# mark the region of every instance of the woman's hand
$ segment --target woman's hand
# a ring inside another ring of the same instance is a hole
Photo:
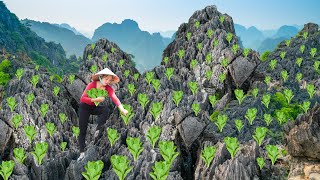
[[[94,98],[93,97],[92,102],[103,102],[105,99],[105,97],[99,97],[98,98]]]
[[[123,110],[121,112],[126,116],[128,113],[129,112],[125,109],[121,109]]]

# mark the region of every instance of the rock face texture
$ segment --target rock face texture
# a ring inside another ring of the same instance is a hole
[[[81,66],[72,84],[66,76],[60,84],[57,80],[50,81],[49,74],[42,69],[36,71],[32,65],[24,65],[17,62],[17,66],[24,66],[25,72],[20,81],[14,77],[5,90],[7,97],[14,97],[18,104],[12,112],[6,100],[1,103],[3,108],[0,112],[0,140],[2,160],[14,159],[17,165],[14,169],[12,179],[84,179],[81,173],[89,161],[101,160],[104,164],[100,179],[118,179],[110,159],[112,155],[122,155],[127,157],[132,168],[125,179],[152,179],[150,175],[156,162],[164,160],[160,146],[160,141],[172,141],[176,147],[175,151],[180,154],[172,161],[167,178],[171,180],[212,179],[282,179],[299,175],[302,170],[292,166],[303,162],[298,160],[290,161],[294,156],[301,156],[318,159],[318,143],[320,138],[316,129],[319,124],[319,76],[314,65],[319,55],[311,58],[309,52],[312,48],[319,47],[319,32],[314,24],[307,24],[301,33],[308,32],[308,38],[298,36],[292,39],[289,47],[282,42],[277,49],[269,54],[266,61],[261,60],[258,53],[250,50],[246,56],[244,50],[238,47],[239,42],[235,34],[232,18],[219,12],[214,5],[195,12],[190,18],[188,22],[181,25],[177,31],[176,38],[164,51],[162,64],[149,72],[141,74],[132,66],[130,56],[113,43],[101,38],[93,47],[88,45],[85,49]],[[113,86],[118,97],[124,105],[131,105],[130,122],[126,125],[121,114],[108,97],[104,103],[112,110],[103,128],[105,130],[94,139],[97,116],[90,116],[86,140],[87,147],[84,159],[77,161],[79,154],[77,140],[71,128],[79,123],[78,110],[80,97],[85,87],[90,81],[91,74],[96,66],[96,72],[107,67],[119,76],[120,82]],[[41,165],[37,166],[31,153],[36,142],[48,142],[48,150]],[[141,138],[143,150],[135,161],[127,145],[127,137]],[[146,137],[151,126],[161,126],[161,134],[154,148]],[[17,147],[23,147],[28,155],[24,164],[19,164],[14,157],[12,150]],[[23,131],[23,125],[34,125],[38,134],[31,144]],[[204,161],[202,153],[207,146],[213,146],[217,149],[208,167]],[[280,153],[273,166],[266,149],[267,145],[277,145]],[[258,127],[268,127],[267,132],[259,145],[254,138]],[[239,144],[232,143],[237,150],[233,159],[230,153],[230,145],[226,143],[225,137],[235,137]],[[107,128],[115,129],[119,134],[119,138],[111,147]],[[12,125],[11,119],[16,114],[23,115],[22,123],[16,130]],[[50,137],[45,126],[48,121],[56,125],[56,132]],[[315,84],[315,93],[311,99],[304,84]],[[244,99],[240,104],[234,89],[242,89],[245,95]],[[294,96],[288,104],[284,89],[292,89]],[[310,177],[317,177],[313,170],[319,167],[315,164],[307,166]],[[306,101],[310,101],[310,108],[305,114],[299,105]],[[145,94],[149,101],[144,107],[140,103],[139,94]],[[33,75],[40,75],[38,84],[34,87],[29,81]],[[26,95],[32,92],[36,97],[30,105],[26,102]],[[228,117],[221,133],[218,127],[224,114]],[[271,95],[269,106],[265,106],[262,102],[266,93]],[[49,111],[42,117],[41,104],[49,104]],[[258,164],[256,158],[263,157],[265,164],[261,170]],[[183,95],[177,105],[175,91],[182,91]],[[62,124],[58,113],[66,113],[67,121]],[[269,114],[273,117],[269,125],[265,123],[265,114]],[[300,56],[304,59],[300,68],[294,61]],[[285,69],[290,77],[284,82],[281,75]],[[278,63],[272,71],[269,64],[275,58]],[[60,148],[60,142],[67,142],[67,147],[63,152]],[[61,87],[57,97],[52,91],[55,86]],[[298,53],[301,44],[305,44],[305,54]],[[240,120],[244,126],[239,130],[234,120]],[[295,79],[297,72],[304,74],[300,82]],[[285,58],[280,59],[280,52],[287,51]],[[254,108],[257,110],[255,116],[247,111]],[[255,87],[260,91],[255,97],[252,92]],[[264,81],[266,76],[271,76],[270,84]],[[307,150],[308,145],[314,145],[313,150]],[[130,93],[132,84],[136,92]],[[280,120],[285,120],[285,125],[279,124]],[[172,76],[167,72],[173,67]],[[154,82],[147,82],[151,75]],[[218,100],[212,104],[212,96]],[[160,85],[158,90],[156,86],[157,79]],[[154,108],[161,102],[160,108]],[[284,138],[283,128],[287,132]],[[190,86],[190,81],[197,84]],[[252,124],[247,119],[253,119]]]

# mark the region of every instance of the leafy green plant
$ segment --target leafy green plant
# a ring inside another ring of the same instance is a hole
[[[287,118],[284,112],[282,111],[276,111],[276,118],[280,125],[282,125],[287,122],[288,119]]]
[[[289,105],[291,101],[294,96],[292,90],[290,89],[284,89],[284,92],[283,92],[287,100],[287,101]]]
[[[308,35],[308,32],[304,32],[303,34],[303,38],[306,39],[307,39]]]
[[[242,121],[243,120],[237,119],[234,121],[238,131],[240,133],[241,130],[244,126]]]
[[[307,84],[306,87],[307,91],[311,100],[312,96],[313,97],[316,92],[315,87],[313,84]]]
[[[130,70],[125,70],[124,74],[127,79],[130,73]]]
[[[266,123],[268,127],[272,121],[272,117],[271,114],[264,114],[264,120]]]
[[[95,44],[91,44],[91,48],[93,51],[96,45]]]
[[[281,71],[281,75],[284,82],[286,82],[289,76],[287,71],[286,70],[282,70],[284,71]]]
[[[46,117],[45,116],[49,109],[49,105],[47,104],[41,104],[40,109],[40,113],[42,117]]]
[[[21,124],[22,120],[22,115],[17,114],[13,116],[11,120],[12,123],[15,129],[17,129],[20,124]]]
[[[103,167],[104,169],[104,164],[102,160],[98,160],[96,161],[88,161],[87,165],[84,166],[86,167],[84,167],[86,171],[85,172],[81,172],[81,173],[86,180],[98,180],[102,173]]]
[[[257,98],[257,96],[259,92],[259,88],[255,87],[257,88],[253,88],[252,91],[252,95],[255,97],[253,98]]]
[[[36,65],[35,68],[36,71],[38,71],[40,66],[38,65]]]
[[[149,86],[151,84],[149,83],[153,80],[151,79],[154,79],[154,72],[152,71],[148,72],[147,71],[145,79],[147,82]]]
[[[118,64],[121,68],[125,62],[124,59],[120,59],[118,63]]]
[[[53,94],[56,96],[57,96],[60,90],[60,87],[56,86],[55,86],[53,90]]]
[[[266,127],[257,127],[255,130],[255,134],[253,136],[254,140],[255,139],[259,146],[261,146],[262,143],[268,130]]]
[[[51,75],[49,78],[51,82],[52,82],[55,77],[54,75]]]
[[[265,81],[266,85],[269,85],[271,81],[271,76],[267,75],[269,76],[265,76],[264,83]]]
[[[309,101],[305,101],[302,103],[303,104],[298,106],[302,108],[300,109],[303,109],[306,114],[309,109],[311,104],[311,102]]]
[[[31,77],[31,81],[30,81],[32,84],[35,89],[38,82],[39,82],[40,76],[38,75],[34,75]]]
[[[55,127],[54,123],[47,122],[45,125],[48,132],[50,136],[51,138],[52,136],[56,130],[56,125]]]
[[[262,62],[266,62],[264,61],[268,60],[270,53],[270,51],[265,51],[261,56],[260,58]]]
[[[214,31],[213,30],[209,28],[207,31],[207,33],[206,33],[209,38],[211,39]]]
[[[139,76],[139,73],[135,73],[133,76],[135,81],[137,81]]]
[[[209,97],[209,100],[210,104],[211,102],[212,107],[214,107],[214,106],[217,102],[218,100],[216,96],[217,95],[209,95],[208,99]]]
[[[183,91],[173,91],[173,95],[172,99],[178,108],[179,103],[181,100],[183,96]]]
[[[147,95],[143,93],[139,93],[138,96],[138,100],[142,107],[144,109],[146,105],[149,101],[148,96]]]
[[[244,58],[245,57],[247,57],[250,51],[250,48],[245,48],[243,51]]]
[[[232,47],[232,51],[235,55],[236,54],[239,48],[239,45],[237,44],[233,44]]]
[[[188,81],[188,86],[192,92],[192,93],[194,96],[197,92],[199,88],[197,82],[190,81],[189,83]]]
[[[223,128],[225,125],[228,119],[228,116],[226,115],[221,115],[219,114],[215,122],[214,122],[218,128],[220,133],[222,132]]]
[[[48,150],[48,146],[47,142],[37,142],[34,147],[34,151],[31,152],[31,153],[34,157],[38,165],[41,165],[43,159],[46,154],[47,150]]]
[[[211,79],[213,72],[214,71],[208,70],[205,72],[205,76],[209,81]]]
[[[268,156],[271,160],[273,166],[274,164],[278,158],[279,156],[279,150],[277,146],[273,145],[267,145],[266,148],[268,155]]]
[[[171,165],[176,157],[179,155],[179,152],[175,152],[176,148],[176,147],[172,141],[159,141],[158,146],[159,144],[160,153],[161,155],[164,159],[166,161]]]
[[[276,64],[277,66],[277,61],[278,60],[274,59],[270,61],[269,65],[272,71],[273,69],[274,71]]]
[[[18,105],[14,97],[8,97],[7,99],[6,97],[7,104],[9,107],[12,113],[14,110],[17,106]]]
[[[120,137],[120,136],[116,129],[113,129],[108,127],[107,129],[108,139],[110,143],[110,144],[112,147],[115,143]]]
[[[75,79],[75,75],[74,74],[70,74],[68,77],[68,81],[70,82],[71,85],[73,83]]]
[[[218,46],[219,42],[219,41],[215,39],[213,43],[214,47],[214,48]]]
[[[166,68],[166,70],[165,74],[168,80],[170,81],[171,77],[172,76],[174,72],[174,68]]]
[[[212,60],[212,56],[211,53],[208,53],[205,58],[207,64],[210,64]]]
[[[298,67],[302,67],[301,66],[303,59],[304,58],[297,58],[296,61],[296,65],[297,63]]]
[[[159,79],[152,79],[151,83],[152,81],[152,85],[156,91],[157,93],[159,89],[161,84]]]
[[[134,115],[133,108],[128,104],[123,104],[124,110],[125,108],[128,112],[128,114],[126,116],[121,113],[120,115],[123,120],[127,126],[128,124],[133,117]]]
[[[299,83],[301,81],[302,77],[302,73],[297,73],[296,75],[296,79]]]
[[[182,59],[185,53],[185,50],[179,50],[178,52],[178,56],[180,60]]]
[[[157,126],[153,126],[151,127],[150,127],[146,135],[146,137],[150,142],[152,146],[152,148],[154,148],[156,143],[160,136],[162,130],[161,127]]]
[[[90,60],[92,59],[92,54],[88,54],[87,59]]]
[[[18,79],[20,81],[22,76],[24,73],[24,69],[23,68],[19,68],[18,70],[17,68],[15,75]]]
[[[245,99],[247,95],[245,95],[242,89],[235,89],[234,92],[237,99],[239,103],[239,105],[241,105],[244,99]]]
[[[227,32],[226,39],[230,45],[230,43],[233,37],[233,34],[229,32],[228,34]]]
[[[285,58],[286,52],[284,51],[283,50],[280,54],[281,59],[283,60]]]
[[[196,103],[193,103],[192,106],[192,108],[196,116],[198,116],[199,112],[201,111],[200,104]]]
[[[235,137],[226,137],[225,136],[224,141],[226,145],[226,147],[230,154],[232,158],[233,159],[237,152],[240,148],[240,146],[237,138]]]
[[[76,126],[72,126],[72,131],[76,138],[78,138],[78,137],[80,133],[80,128]]]
[[[286,40],[285,43],[287,47],[289,47],[291,42],[291,40]]]
[[[200,51],[201,51],[203,47],[202,43],[197,43],[197,46],[196,46],[199,52]]]
[[[255,118],[257,113],[257,109],[255,108],[249,108],[246,112],[245,118],[248,119],[248,120],[250,124],[251,126]]]
[[[90,68],[91,73],[96,73],[98,68],[97,69],[97,65],[92,65]]]
[[[269,94],[264,94],[262,98],[261,104],[262,102],[263,106],[264,104],[267,109],[269,104],[270,103],[271,97],[271,95]]]
[[[197,20],[194,25],[196,28],[199,28],[200,24],[199,20],[198,22]]]
[[[223,83],[226,78],[226,73],[223,73],[219,74],[219,78],[218,76],[220,83]]]
[[[301,45],[300,48],[300,52],[303,53],[304,53],[305,47],[305,45]]]
[[[25,152],[23,148],[14,148],[13,153],[14,153],[14,157],[19,163],[23,164],[25,159],[27,158],[25,157],[27,157]]]
[[[225,20],[225,16],[223,15],[222,14],[219,18],[220,23],[223,24],[224,20]]]
[[[93,98],[104,97],[108,96],[107,91],[103,89],[93,88],[90,89],[86,91],[86,92],[89,98]],[[94,102],[95,105],[98,106],[100,102]]]
[[[320,73],[319,67],[320,65],[320,61],[315,61],[313,66],[315,71],[315,72]]]
[[[230,61],[226,58],[223,58],[221,61],[221,66],[225,68],[227,67],[229,62],[227,61]]]
[[[192,35],[192,33],[191,32],[187,32],[186,36],[188,41],[189,41]]]
[[[8,180],[13,171],[14,167],[14,165],[15,165],[13,160],[8,160],[10,161],[2,161],[2,164],[0,166],[0,174],[3,178],[4,180]]]
[[[108,59],[108,54],[106,53],[102,56],[102,59],[105,63]]]
[[[60,146],[61,151],[64,151],[66,149],[67,143],[68,142],[62,142],[61,141]]]
[[[198,60],[194,59],[190,62],[190,68],[193,69],[194,69],[195,65],[197,65],[197,61]]]
[[[35,97],[33,93],[29,93],[26,97],[26,100],[29,105],[31,105],[32,101],[36,98]]]
[[[126,140],[127,145],[129,150],[134,158],[134,162],[135,161],[139,158],[138,157],[140,154],[144,149],[142,146],[142,143],[140,139],[141,138],[127,137]]]
[[[154,171],[149,173],[150,177],[151,177],[155,180],[163,180],[167,179],[167,178],[170,168],[171,165],[166,161],[156,161],[154,166],[152,168],[153,170]]]
[[[31,144],[34,138],[37,134],[37,132],[34,126],[25,125],[24,127],[24,131],[30,143]]]
[[[209,167],[215,155],[216,151],[216,147],[212,146],[206,146],[202,151],[201,153],[201,157],[205,163],[206,166]]]
[[[151,105],[151,109],[149,111],[153,116],[155,120],[156,120],[159,115],[161,112],[163,108],[163,106],[162,102],[158,102],[158,103],[153,102]]]
[[[264,167],[265,163],[264,159],[262,157],[258,157],[257,159],[256,157],[256,160],[260,168],[261,171],[263,167]]]
[[[111,50],[112,53],[115,53],[116,49],[117,48],[112,47]]]
[[[135,85],[130,83],[128,85],[128,89],[131,96],[133,96],[133,95],[136,91]]]
[[[59,113],[59,118],[62,124],[64,124],[64,123],[67,119],[67,118],[66,114],[62,113]]]
[[[164,60],[164,62],[166,65],[169,61],[169,57],[164,57],[163,62]]]
[[[317,51],[317,48],[311,48],[310,53],[310,54],[313,59]]]
[[[114,155],[111,156],[111,163],[114,171],[117,175],[120,180],[124,180],[127,175],[133,168],[132,166],[129,166],[129,162],[130,162],[126,156],[123,156],[114,154]]]

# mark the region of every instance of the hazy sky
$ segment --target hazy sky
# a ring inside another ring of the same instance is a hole
[[[173,30],[177,30],[180,24],[188,21],[189,17],[197,10],[201,10],[208,5],[216,5],[219,11],[227,14],[233,17],[234,22],[248,27],[253,25],[260,29],[272,29],[278,28],[282,25],[294,25],[292,24],[302,25],[309,22],[320,24],[320,14],[319,10],[320,4],[320,0],[112,0],[24,0],[4,0],[5,3],[9,10],[17,15],[20,20],[26,18],[39,21],[44,21],[52,23],[67,23],[79,30],[83,32],[93,31],[106,22],[114,23],[120,23],[125,19],[132,19],[138,22],[140,29],[151,32]]]

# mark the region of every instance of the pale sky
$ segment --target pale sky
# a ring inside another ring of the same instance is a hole
[[[29,19],[43,22],[58,23],[67,23],[81,32],[92,32],[97,28],[106,22],[115,23],[120,23],[125,19],[134,19],[139,25],[140,29],[151,32],[162,31],[177,30],[181,23],[187,22],[190,17],[196,10],[200,10],[209,5],[216,5],[219,11],[232,16],[234,23],[240,24],[247,27],[251,26],[255,26],[259,29],[276,29],[283,25],[302,25],[309,22],[320,24],[320,0],[112,0],[40,0],[3,0],[6,5],[11,12],[17,15],[19,19]]]

